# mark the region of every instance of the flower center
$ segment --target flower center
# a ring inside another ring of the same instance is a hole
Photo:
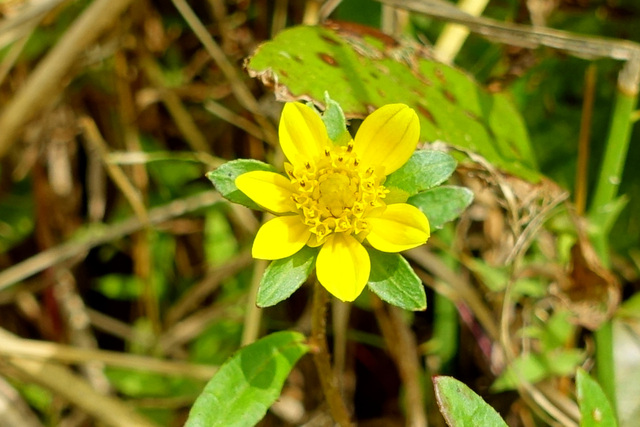
[[[318,244],[322,243],[332,232],[344,232],[357,235],[368,231],[367,217],[373,210],[385,207],[383,199],[388,191],[382,184],[384,177],[372,168],[363,168],[353,150],[353,144],[345,146],[335,146],[325,149],[324,155],[312,162],[294,166],[285,163],[286,171],[295,187],[292,198],[305,223],[315,235]]]

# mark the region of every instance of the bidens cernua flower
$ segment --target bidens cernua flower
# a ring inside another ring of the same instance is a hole
[[[280,145],[289,163],[285,163],[286,176],[274,172],[254,171],[242,174],[235,181],[237,187],[259,205],[278,216],[264,224],[257,233],[252,250],[253,258],[272,260],[289,257],[307,245],[313,247],[321,246],[316,261],[316,271],[319,282],[331,293],[343,301],[352,301],[361,293],[369,278],[371,266],[370,259],[364,244],[384,252],[398,252],[425,244],[430,234],[429,223],[425,215],[417,208],[406,203],[386,204],[385,199],[389,191],[384,187],[385,178],[406,163],[416,149],[420,130],[418,117],[412,109],[402,104],[387,105],[375,111],[363,121],[354,139],[343,145],[335,145],[330,139],[322,119],[312,108],[300,103],[286,103],[279,126]]]

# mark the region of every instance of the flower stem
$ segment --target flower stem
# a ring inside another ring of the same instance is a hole
[[[312,316],[312,324],[311,339],[312,345],[315,349],[313,356],[322,388],[332,416],[335,422],[341,426],[352,426],[349,414],[337,388],[335,378],[331,367],[326,338],[326,309],[329,299],[328,293],[317,281],[314,288]]]

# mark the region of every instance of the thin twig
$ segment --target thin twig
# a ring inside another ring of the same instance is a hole
[[[69,344],[82,349],[94,350],[99,347],[91,325],[86,306],[77,289],[75,276],[66,268],[62,267],[55,270],[54,294],[61,313],[64,317],[66,329],[66,333],[69,338]],[[103,394],[108,394],[111,390],[111,386],[104,372],[104,364],[95,360],[81,363],[80,370],[95,390]]]
[[[129,343],[138,343],[138,334],[132,325],[126,322],[116,319],[101,312],[87,307],[87,314],[92,326],[96,329],[128,342]]]
[[[438,38],[434,46],[434,53],[439,60],[446,63],[450,63],[454,60],[468,36],[470,31],[464,25],[447,23]],[[462,11],[466,12],[473,16],[480,16],[488,4],[488,0],[460,0],[457,7]]]
[[[159,337],[157,341],[157,348],[160,353],[165,354],[169,354],[176,351],[183,345],[199,336],[215,321],[223,318],[227,320],[235,320],[240,321],[240,316],[237,316],[225,307],[221,307],[217,305],[213,305],[205,308],[176,323]]]
[[[217,368],[213,366],[202,365],[158,359],[149,357],[127,354],[118,352],[75,347],[51,342],[46,342],[15,337],[0,328],[0,354],[4,357],[21,358],[64,363],[76,363],[99,362],[111,366],[170,375],[177,375],[204,380],[208,380],[216,372]]]
[[[261,128],[249,120],[234,112],[222,105],[208,98],[203,105],[205,110],[227,122],[235,126],[253,136],[261,140],[267,140],[265,134]]]
[[[454,302],[461,300],[468,305],[480,323],[492,340],[496,341],[499,337],[499,328],[490,310],[485,304],[475,288],[452,270],[440,259],[436,256],[423,248],[418,248],[406,252],[406,256],[430,273],[437,277],[453,289]]]
[[[590,142],[592,118],[594,99],[596,76],[596,68],[595,64],[590,64],[585,74],[585,87],[578,145],[578,156],[575,183],[575,198],[576,214],[580,216],[584,214],[586,207],[588,176],[588,165],[590,149],[589,141]]]
[[[170,89],[165,87],[160,67],[151,57],[146,56],[141,61],[142,68],[152,85],[158,89],[163,103],[178,128],[191,148],[197,152],[203,152],[207,153],[211,151],[206,138],[200,130],[176,93]]]
[[[578,425],[572,417],[576,413],[566,413],[551,402],[541,391],[537,389],[524,377],[523,373],[514,367],[513,371],[517,379],[517,385],[520,395],[532,409],[536,410],[536,408],[542,409],[547,414],[541,413],[538,409],[538,415],[545,418],[548,413],[558,423],[555,425],[566,427],[577,427]],[[510,329],[513,320],[511,315],[515,304],[513,300],[513,292],[515,281],[515,273],[518,269],[520,258],[516,257],[510,266],[510,277],[504,292],[504,296],[500,319],[500,335],[499,342],[503,351],[507,365],[514,366],[512,363],[516,357],[513,343],[511,339]],[[547,420],[553,425],[552,420]]]
[[[402,318],[400,311],[397,307],[389,307],[389,312],[385,311],[382,301],[377,296],[372,295],[372,306],[387,347],[397,367],[398,371],[406,390],[407,426],[416,427],[423,427],[428,425],[425,409],[424,395],[420,381],[422,374],[420,370],[420,363],[418,357],[418,351],[414,337]]]
[[[165,161],[175,161],[198,162],[203,164],[213,169],[219,167],[227,161],[204,152],[182,151],[162,151],[158,150],[153,152],[135,151],[110,151],[108,158],[108,162],[120,165],[125,165],[144,164],[152,162]]]
[[[3,376],[8,378],[8,375],[0,370],[0,373],[5,375],[0,375],[0,419],[2,419],[4,427],[44,427],[34,412],[26,402],[21,393],[16,390],[12,384],[4,380]],[[3,367],[0,362],[0,369]]]
[[[211,268],[203,279],[199,282],[191,287],[166,313],[166,323],[170,325],[174,324],[195,308],[199,307],[205,299],[215,291],[224,281],[238,273],[238,271],[245,268],[250,265],[252,258],[249,251],[245,251],[230,259],[222,265],[218,267]]]
[[[332,416],[335,422],[342,427],[352,426],[348,412],[338,390],[331,366],[330,357],[328,350],[326,338],[326,309],[329,297],[328,293],[317,281],[314,287],[312,317],[311,321],[312,325],[311,340],[310,345],[315,349],[313,356],[322,388]]]
[[[157,425],[117,398],[99,394],[84,380],[68,368],[57,364],[38,360],[14,358],[8,358],[8,363],[23,374],[28,376],[33,382],[50,390],[55,396],[62,397],[90,415],[98,422],[115,427],[152,427]]]
[[[94,0],[75,21],[31,74],[26,82],[5,107],[0,118],[0,159],[4,156],[27,123],[55,100],[57,95],[65,86],[65,78],[76,63],[78,59],[96,39],[112,25],[133,0]]]
[[[348,338],[347,333],[351,308],[351,304],[340,301],[337,299],[333,299],[332,304],[332,316],[333,336],[334,374],[337,380],[337,385],[340,391],[344,394],[344,383],[343,379],[346,361],[346,351]]]
[[[0,84],[1,86],[6,77],[13,66],[23,51],[28,41],[33,33],[35,26],[29,29],[29,31],[15,42],[6,55],[2,60],[0,64]]]
[[[67,0],[45,0],[43,1],[25,2],[20,5],[20,12],[13,16],[5,18],[0,22],[0,34],[4,35],[14,29],[28,25],[32,22],[42,20],[48,12],[57,7]],[[0,44],[0,48],[5,46]]]
[[[0,272],[0,291],[16,283],[59,263],[87,252],[92,248],[123,237],[135,232],[147,226],[135,216],[119,223],[100,229],[96,228],[82,238],[66,242],[37,254]],[[212,190],[174,201],[164,206],[149,210],[149,224],[154,225],[162,222],[211,205],[221,200],[220,194]]]
[[[545,46],[565,51],[575,56],[583,58],[609,58],[628,61],[635,58],[640,52],[640,44],[624,40],[609,39],[601,37],[577,35],[569,32],[546,28],[535,28],[525,25],[501,22],[487,18],[473,16],[462,11],[450,3],[443,0],[377,0],[383,3],[440,18],[467,26],[472,31],[498,42],[530,48]]]
[[[257,259],[254,264],[253,272],[250,289],[246,305],[243,332],[242,334],[241,345],[247,345],[256,341],[259,335],[261,321],[262,309],[257,306],[256,302],[259,286],[267,266],[268,261]]]
[[[328,19],[331,14],[342,2],[342,0],[326,0],[319,9],[318,14],[319,22],[323,22]]]
[[[205,27],[185,0],[172,0],[173,3],[208,52],[219,67],[231,85],[232,91],[238,100],[248,111],[252,113],[259,124],[264,130],[268,141],[273,145],[277,145],[277,134],[272,124],[261,114],[258,102],[239,76],[236,69],[226,56],[220,47],[211,36]]]
[[[107,161],[109,150],[107,144],[102,137],[93,119],[87,116],[81,116],[78,121],[81,127],[87,140],[90,144],[99,154],[102,159],[110,177],[126,198],[134,212],[140,221],[144,223],[148,223],[148,213],[140,193],[133,185],[122,169],[118,166]]]
[[[287,15],[287,10],[288,0],[276,0],[272,17],[271,33],[271,37],[274,37],[286,27]]]
[[[302,22],[305,25],[317,25],[319,21],[319,14],[320,6],[323,0],[306,0]]]

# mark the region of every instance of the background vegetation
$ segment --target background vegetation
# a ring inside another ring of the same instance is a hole
[[[142,425],[183,425],[198,394],[219,366],[244,344],[275,331],[293,329],[309,335],[312,286],[303,286],[289,299],[265,310],[255,307],[256,288],[267,264],[250,259],[250,245],[261,218],[248,209],[225,202],[204,175],[231,158],[279,159],[276,128],[283,100],[323,98],[301,92],[306,87],[322,93],[335,87],[321,64],[291,65],[266,57],[266,65],[287,67],[277,82],[262,75],[259,62],[245,63],[260,44],[298,24],[340,20],[327,26],[357,49],[386,33],[402,42],[399,63],[423,60],[444,29],[444,21],[422,13],[398,11],[373,0],[316,1],[286,0],[133,1],[129,0],[18,0],[0,2],[0,338],[0,424],[9,426]],[[366,292],[352,306],[331,303],[328,333],[335,371],[353,421],[361,425],[444,425],[430,379],[431,375],[452,375],[478,393],[512,426],[578,425],[580,415],[574,383],[578,366],[595,375],[616,409],[620,425],[631,426],[640,414],[640,340],[640,197],[640,135],[630,132],[626,151],[626,125],[638,118],[633,93],[620,93],[619,74],[625,63],[614,59],[615,53],[585,59],[552,47],[512,46],[471,35],[453,61],[483,88],[466,92],[467,77],[432,78],[433,95],[446,99],[430,115],[454,118],[432,129],[452,138],[423,136],[424,147],[449,151],[460,161],[451,183],[473,189],[474,202],[457,221],[435,232],[427,245],[406,254],[427,289],[428,310],[413,313],[387,306]],[[634,0],[492,0],[482,15],[504,23],[523,23],[594,36],[640,41],[640,8]],[[295,366],[261,425],[327,425],[331,423],[311,356],[305,355]],[[504,99],[510,112],[496,116],[464,118],[476,90],[483,99]],[[468,120],[487,120],[486,142],[474,147],[453,139]],[[603,167],[614,179],[611,198],[594,196],[611,178],[600,175],[606,151],[620,147],[612,162],[627,165],[619,178],[610,163]],[[367,111],[343,106],[359,94],[332,93],[356,126]],[[518,155],[489,153],[496,142],[511,135]],[[392,92],[411,84],[402,79],[396,85],[368,89]],[[300,71],[313,78],[284,81],[285,75]],[[381,101],[410,102],[387,92]],[[263,82],[283,85],[276,93]],[[425,133],[430,114],[421,112]]]

